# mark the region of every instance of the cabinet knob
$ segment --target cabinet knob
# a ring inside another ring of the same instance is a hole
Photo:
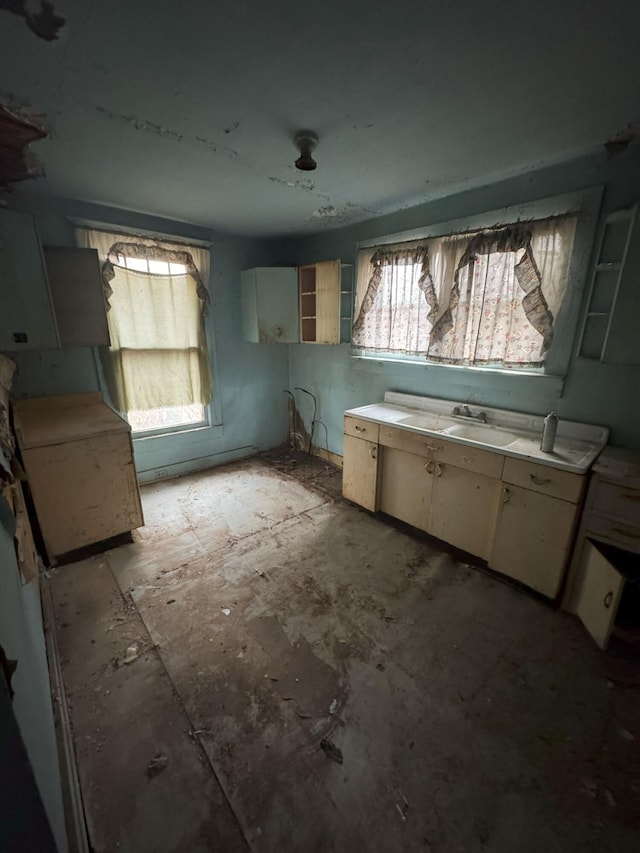
[[[355,431],[360,432],[365,432],[366,430],[367,429],[358,425],[355,425]]]
[[[609,591],[605,596],[603,600],[604,607],[608,609],[611,606],[613,598],[613,591]]]
[[[376,459],[377,457],[377,447],[375,447],[377,446],[371,447],[369,452],[372,459]]]
[[[503,492],[502,503],[505,504],[509,502],[511,497],[509,488],[504,487]]]

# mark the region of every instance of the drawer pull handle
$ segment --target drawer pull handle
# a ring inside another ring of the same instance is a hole
[[[437,452],[441,450],[441,448],[442,447],[434,445],[429,444],[425,445],[426,449],[433,452]]]
[[[628,500],[635,501],[635,502],[640,501],[640,493],[636,493],[632,494],[624,494],[623,497]]]
[[[506,486],[503,490],[503,492],[502,503],[505,504],[509,502],[510,498],[510,491]]]
[[[613,598],[613,591],[609,591],[605,596],[603,600],[604,607],[608,609],[611,606]]]
[[[442,468],[440,464],[441,463],[435,462],[435,469],[434,476],[439,478],[442,474]]]
[[[545,478],[537,476],[533,474],[528,475],[534,484],[539,486],[546,485],[553,481],[549,478]]]
[[[432,474],[433,472],[433,468],[434,464],[433,460],[431,460],[424,465],[424,469],[428,472],[426,473]]]
[[[366,428],[362,427],[358,425],[354,425],[356,426],[354,427],[357,432],[366,432]]]
[[[377,446],[371,447],[369,452],[372,459],[376,459],[377,457],[377,447],[375,447]]]

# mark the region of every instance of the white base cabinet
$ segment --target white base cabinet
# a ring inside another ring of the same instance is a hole
[[[490,567],[523,583],[550,598],[555,598],[559,591],[573,537],[576,514],[576,507],[568,502],[512,485],[504,485],[489,561]]]
[[[371,511],[377,511],[378,451],[378,444],[370,441],[349,435],[344,435],[343,493],[344,497]]]
[[[586,477],[521,459],[506,457],[498,452],[462,445],[454,441],[345,416],[343,495],[371,511],[380,510],[487,562],[492,569],[513,578],[550,598],[555,598],[560,591],[573,539]]]

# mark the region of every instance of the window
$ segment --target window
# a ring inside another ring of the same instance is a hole
[[[107,301],[111,347],[102,355],[105,377],[113,402],[127,418],[134,433],[155,433],[206,425],[208,408],[212,395],[212,380],[204,321],[209,298],[193,256],[208,271],[208,250],[161,241],[87,230],[85,240],[99,251]]]
[[[506,226],[366,249],[359,254],[355,318],[352,337],[354,346],[366,352],[419,356],[445,364],[515,368],[541,368],[553,338],[554,323],[565,293],[577,217],[573,214]]]

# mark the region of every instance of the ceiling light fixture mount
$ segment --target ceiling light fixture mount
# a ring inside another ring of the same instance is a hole
[[[311,155],[317,146],[319,141],[318,137],[314,132],[307,130],[302,130],[297,133],[294,138],[294,143],[300,153],[300,157],[295,162],[296,168],[303,171],[311,171],[316,169],[317,165],[315,161]]]

